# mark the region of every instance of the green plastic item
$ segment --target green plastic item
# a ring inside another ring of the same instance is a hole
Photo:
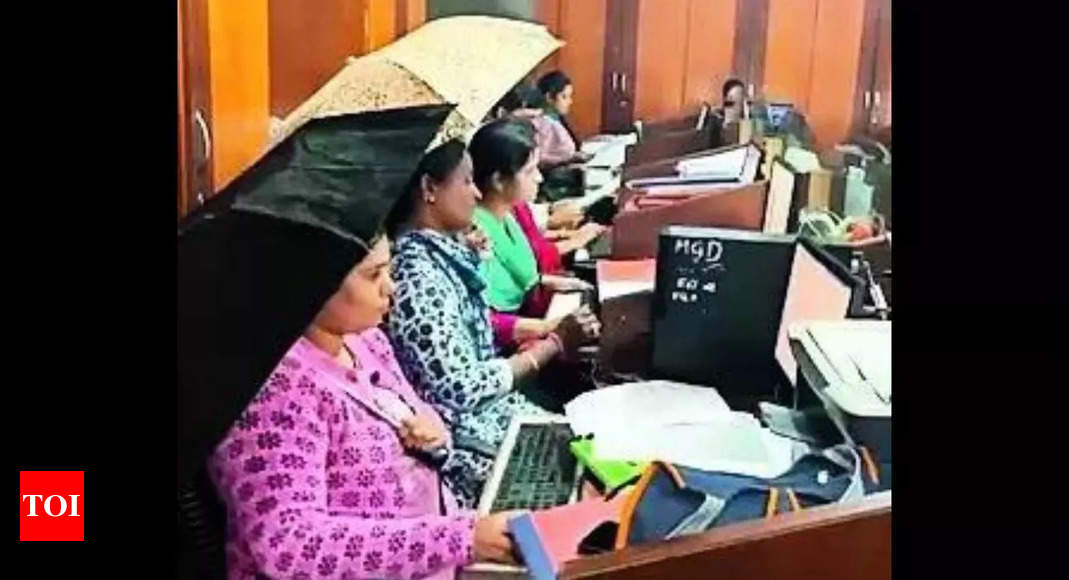
[[[593,439],[585,438],[572,441],[570,447],[572,453],[593,475],[609,489],[614,489],[641,475],[647,466],[649,462],[635,462],[616,460],[600,460],[595,457]]]

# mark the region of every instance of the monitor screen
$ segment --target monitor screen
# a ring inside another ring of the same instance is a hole
[[[766,208],[763,228],[763,232],[783,234],[787,233],[789,219],[795,186],[795,174],[779,159],[775,159],[772,164],[771,174],[766,201]]]
[[[660,234],[652,308],[653,344],[652,368],[656,377],[714,386],[725,396],[770,394],[780,373],[773,357],[795,242],[795,237],[727,229],[669,226]]]
[[[773,103],[768,105],[768,114],[770,123],[772,126],[777,128],[781,126],[784,120],[794,107],[790,104],[782,103]]]
[[[790,349],[786,330],[793,324],[802,321],[832,321],[845,319],[852,299],[853,289],[821,262],[801,243],[796,246],[785,298],[775,351],[775,358],[793,386],[796,381],[797,364]]]

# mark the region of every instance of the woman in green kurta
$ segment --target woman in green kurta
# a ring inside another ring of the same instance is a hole
[[[482,263],[481,270],[488,284],[487,299],[492,308],[498,312],[519,313],[533,317],[544,316],[553,292],[589,289],[589,285],[575,278],[539,274],[534,253],[522,229],[511,213],[516,201],[533,198],[542,179],[538,166],[538,155],[534,131],[529,122],[521,119],[501,119],[485,125],[476,132],[469,146],[473,164],[473,180],[483,196],[474,215],[474,222],[490,241],[490,254]]]

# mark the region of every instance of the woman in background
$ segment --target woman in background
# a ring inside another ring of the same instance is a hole
[[[544,317],[554,292],[581,291],[591,289],[587,283],[575,278],[540,272],[532,246],[512,212],[517,204],[533,198],[542,179],[538,166],[538,153],[533,128],[526,120],[505,118],[484,125],[474,135],[468,147],[472,157],[474,181],[482,196],[474,215],[475,224],[487,235],[492,248],[490,257],[482,263],[482,270],[488,285],[487,300],[495,311],[534,317]]]
[[[566,317],[549,333],[517,321],[513,339],[530,341],[530,348],[509,358],[497,357],[486,297],[487,284],[480,273],[480,256],[463,238],[471,229],[473,212],[481,194],[473,185],[471,158],[460,141],[450,141],[425,154],[406,196],[398,203],[387,222],[388,231],[396,235],[396,250],[392,264],[397,286],[396,298],[388,319],[388,331],[405,373],[422,397],[440,413],[453,435],[454,451],[442,472],[463,506],[475,506],[506,430],[514,415],[545,413],[515,388],[534,376],[556,356],[574,354],[580,345],[597,334],[597,321],[586,312]]]
[[[574,96],[574,86],[571,80],[563,71],[555,70],[541,76],[537,83],[537,88],[543,99],[543,109],[546,115],[563,126],[571,138],[575,148],[579,148],[580,142],[575,133],[570,126],[566,116],[571,112]]]
[[[532,209],[538,189],[531,187],[526,198],[517,201],[513,209],[513,215],[523,230],[535,255],[539,272],[543,274],[557,274],[563,270],[562,257],[584,247],[602,233],[606,228],[596,223],[589,223],[575,229],[584,218],[582,210],[566,201],[560,203],[550,210],[546,234],[538,226]],[[571,138],[561,124],[553,120],[537,109],[528,108],[524,100],[522,87],[515,87],[495,105],[496,118],[512,117],[529,121],[534,129],[539,158],[539,168],[543,167],[548,157],[552,164],[574,159],[575,151]]]

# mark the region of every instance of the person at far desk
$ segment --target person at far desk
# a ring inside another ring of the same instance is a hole
[[[738,79],[729,79],[724,84],[722,88],[722,96],[721,107],[714,111],[724,125],[738,121],[747,117],[746,105],[745,88],[744,84]]]
[[[583,211],[576,205],[565,200],[551,207],[545,234],[537,225],[532,209],[538,188],[530,188],[526,198],[517,201],[513,209],[513,215],[523,230],[534,253],[541,274],[556,274],[563,270],[562,257],[586,246],[607,229],[596,223],[588,223],[576,228],[584,218]],[[563,126],[537,109],[529,108],[523,97],[523,88],[519,86],[508,92],[497,104],[494,109],[496,118],[519,118],[530,122],[534,130],[538,150],[540,170],[548,164],[568,163],[574,160],[576,152],[570,136]]]
[[[574,95],[574,87],[570,78],[563,71],[555,70],[544,75],[537,81],[537,89],[540,95],[542,110],[546,117],[562,126],[568,135],[571,146],[576,152],[574,161],[553,165],[545,164],[541,167],[547,178],[541,189],[542,196],[552,201],[556,201],[564,198],[582,194],[582,168],[579,164],[590,160],[593,157],[580,151],[580,141],[571,127],[567,118],[572,106]]]
[[[441,415],[453,435],[454,450],[441,472],[462,506],[471,507],[477,502],[513,415],[546,413],[515,389],[522,381],[532,378],[561,353],[571,356],[597,333],[596,321],[589,315],[568,315],[544,338],[531,342],[529,349],[508,358],[497,356],[489,310],[484,294],[487,285],[479,270],[480,254],[465,240],[480,193],[472,184],[472,162],[462,142],[453,139],[424,154],[405,196],[393,207],[385,228],[396,240],[392,267],[396,288],[387,326],[402,369],[419,394]]]

